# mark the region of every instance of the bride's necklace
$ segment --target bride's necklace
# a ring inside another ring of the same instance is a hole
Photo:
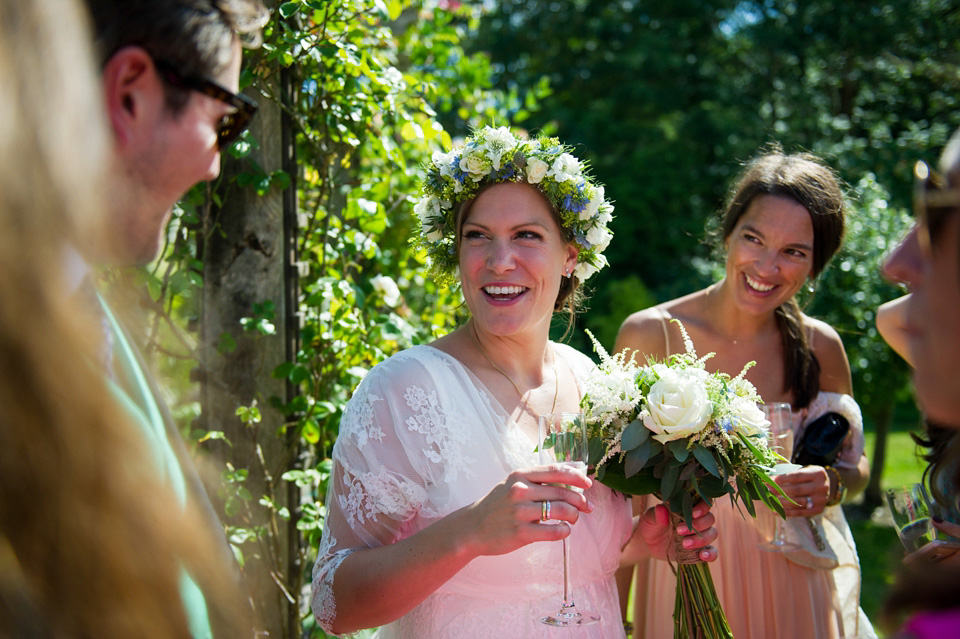
[[[490,363],[493,368],[507,379],[515,389],[525,407],[536,417],[539,423],[541,415],[529,402],[525,393],[522,392],[516,383],[501,367],[492,360],[480,344],[478,338],[474,332],[474,328],[471,322],[467,327],[468,334],[482,356]],[[553,371],[555,379],[555,389],[551,413],[555,412],[558,398],[559,386],[559,377],[557,369],[556,353],[552,351],[553,361]]]

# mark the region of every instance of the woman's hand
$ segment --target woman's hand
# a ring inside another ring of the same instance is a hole
[[[781,497],[781,502],[788,517],[804,516],[809,517],[822,513],[827,504],[830,488],[829,478],[825,469],[821,466],[807,466],[797,471],[772,478],[794,503]]]
[[[960,542],[949,540],[935,540],[926,544],[919,549],[907,555],[904,560],[904,564],[914,564],[919,566],[925,564],[933,563],[943,567],[960,568]],[[937,529],[955,538],[960,539],[960,525],[943,521],[938,521],[934,519],[933,524]]]
[[[635,537],[639,534],[647,551],[645,555],[660,559],[676,560],[676,549],[674,543],[674,531],[669,510],[662,504],[658,504],[641,514]],[[685,538],[682,543],[686,550],[698,550],[697,556],[703,561],[715,561],[719,555],[716,547],[710,545],[718,536],[718,531],[714,528],[715,518],[707,504],[699,501],[693,508],[693,530],[688,529],[685,523],[679,523],[675,531]],[[637,549],[629,550],[636,545],[632,542],[627,548],[622,563],[634,562],[642,556]]]
[[[566,486],[587,490],[592,484],[592,480],[568,466],[558,464],[519,470],[512,473],[485,496],[464,510],[463,515],[468,523],[464,529],[468,531],[471,553],[477,556],[506,554],[535,541],[555,541],[567,537],[571,531],[569,526],[577,522],[581,512],[592,512],[593,506],[588,497]],[[550,524],[542,519],[548,510]]]

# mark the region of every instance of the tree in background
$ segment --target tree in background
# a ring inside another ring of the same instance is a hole
[[[960,52],[955,35],[960,27],[960,5],[944,0],[889,0],[878,2],[683,0],[667,3],[639,0],[604,2],[593,0],[502,0],[482,22],[470,50],[489,52],[499,88],[518,92],[548,80],[552,94],[531,121],[579,144],[616,204],[615,239],[607,253],[613,268],[600,276],[591,311],[584,321],[609,346],[625,313],[650,304],[640,296],[627,310],[622,299],[626,276],[639,277],[628,286],[635,290],[650,289],[655,299],[669,299],[709,284],[710,249],[702,243],[704,225],[715,216],[731,177],[766,143],[780,142],[788,152],[809,150],[825,158],[851,186],[855,198],[849,247],[823,279],[808,311],[830,321],[843,336],[865,413],[885,434],[892,410],[890,400],[907,385],[903,365],[876,336],[872,314],[877,305],[897,293],[878,279],[879,258],[903,226],[883,219],[886,213],[908,210],[914,160],[934,158],[960,120]],[[882,466],[883,436],[873,456]],[[878,484],[867,495],[876,499]]]
[[[870,312],[893,291],[874,280],[863,284],[894,230],[882,213],[907,209],[910,167],[916,157],[932,158],[957,123],[959,11],[949,2],[739,2],[727,0],[621,1],[504,0],[485,9],[448,0],[296,0],[276,4],[263,49],[247,59],[243,83],[270,115],[236,145],[219,186],[195,190],[171,222],[164,259],[139,276],[149,292],[143,304],[155,314],[152,355],[176,379],[192,373],[210,389],[233,367],[257,368],[257,354],[283,351],[277,340],[296,346],[278,367],[259,359],[262,373],[280,383],[256,385],[232,411],[210,405],[182,386],[178,408],[184,425],[192,423],[198,447],[213,449],[227,462],[222,473],[224,512],[239,561],[264,565],[270,592],[252,592],[251,598],[279,600],[286,618],[265,620],[272,636],[323,635],[310,621],[304,588],[323,524],[324,484],[343,406],[365,371],[397,350],[447,331],[456,319],[457,297],[435,287],[409,243],[421,163],[437,148],[475,124],[522,124],[534,131],[544,129],[578,143],[617,204],[616,239],[608,252],[613,265],[601,278],[587,322],[607,345],[626,313],[706,284],[710,253],[699,241],[732,176],[764,143],[779,139],[788,150],[809,149],[826,157],[856,187],[864,222],[852,224],[851,244],[820,284],[811,308],[842,330],[868,414],[881,417],[887,388],[904,388],[902,379],[886,374],[896,362],[875,340]],[[283,277],[266,286],[253,267],[240,276],[228,258],[213,270],[207,259],[216,244],[237,250],[238,261],[296,254],[296,293],[290,301]],[[262,240],[275,230],[220,223],[247,206],[285,206],[284,233]],[[207,276],[211,289],[234,278],[244,316],[210,321],[217,302],[199,294]],[[267,161],[278,141],[290,163]],[[199,336],[186,328],[202,317]]]

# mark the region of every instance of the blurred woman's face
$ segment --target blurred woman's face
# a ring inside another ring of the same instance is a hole
[[[737,305],[742,309],[759,314],[771,312],[796,294],[812,271],[814,236],[812,220],[806,208],[791,198],[767,195],[761,195],[754,199],[740,218],[727,240],[726,280],[733,292]]]
[[[960,211],[955,210],[943,223],[933,239],[930,252],[922,251],[918,237],[918,229],[914,228],[888,257],[883,267],[884,274],[890,279],[905,283],[912,294],[907,302],[904,325],[910,357],[914,367],[913,374],[917,399],[926,415],[935,422],[960,429]]]
[[[460,260],[461,282],[465,301],[479,329],[503,336],[520,335],[533,327],[547,332],[563,275],[575,268],[577,251],[571,244],[564,241],[547,203],[533,186],[517,183],[502,183],[483,191],[470,208],[461,230]]]

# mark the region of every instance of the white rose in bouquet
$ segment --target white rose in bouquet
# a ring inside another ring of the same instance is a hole
[[[643,424],[654,433],[653,438],[663,443],[687,437],[701,431],[707,424],[711,418],[713,407],[708,397],[705,382],[708,375],[703,369],[689,369],[675,370],[662,365],[655,365],[654,370],[659,378],[649,389],[643,414]]]
[[[766,437],[770,423],[765,417],[763,411],[754,400],[746,397],[736,397],[730,404],[730,411],[734,422],[733,426],[735,431],[749,437],[756,436]]]

